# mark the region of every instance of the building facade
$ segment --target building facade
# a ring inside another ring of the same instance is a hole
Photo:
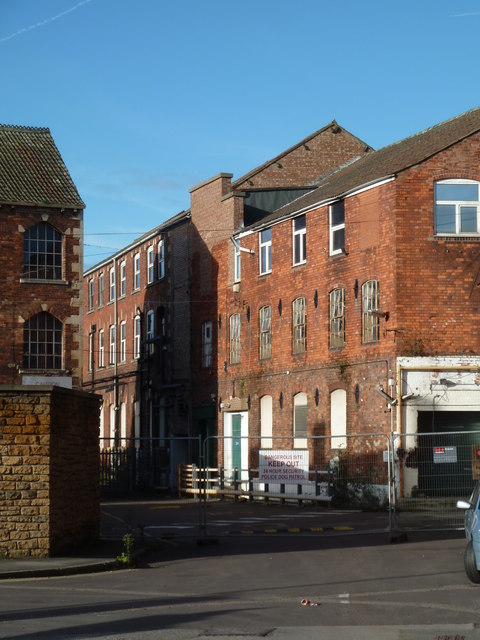
[[[80,387],[82,375],[82,325],[83,213],[84,205],[71,178],[48,129],[1,125],[0,130],[0,213],[2,224],[0,263],[3,275],[1,288],[2,298],[0,321],[3,327],[0,366],[0,384],[55,384],[68,387]]]
[[[227,245],[213,251],[219,269],[218,288],[222,328],[218,333],[218,431],[226,438],[217,452],[225,467],[257,468],[259,449],[278,448],[309,449],[310,463],[334,459],[338,454],[353,455],[360,445],[354,436],[379,434],[378,443],[370,437],[368,447],[386,448],[382,435],[479,428],[479,279],[480,205],[479,194],[480,112],[479,108],[376,152],[369,153],[319,181],[316,189],[245,227],[237,226],[233,235],[239,263],[228,269],[231,259]],[[403,477],[405,491],[423,484],[415,464]],[[235,449],[238,436],[243,438],[241,451]],[[405,448],[406,436],[399,448]]]

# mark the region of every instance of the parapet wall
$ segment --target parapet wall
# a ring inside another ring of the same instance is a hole
[[[0,386],[0,554],[9,557],[44,557],[53,555],[99,536],[100,515],[99,466],[99,421],[100,397],[79,391],[50,386]]]

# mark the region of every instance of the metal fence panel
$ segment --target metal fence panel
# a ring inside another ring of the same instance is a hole
[[[395,468],[397,489],[396,506],[396,517],[399,527],[403,529],[443,529],[463,527],[464,512],[456,508],[456,500],[468,498],[472,491],[475,481],[480,475],[480,432],[472,431],[464,432],[413,433],[394,436],[395,452]]]
[[[201,446],[198,438],[180,437],[170,437],[159,439],[123,439],[118,446],[110,446],[113,439],[101,439],[100,458],[101,467],[100,486],[103,494],[120,493],[125,493],[133,491],[159,491],[172,492],[178,490],[179,482],[179,466],[189,463],[199,464]]]

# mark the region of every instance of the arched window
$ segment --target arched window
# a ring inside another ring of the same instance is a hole
[[[294,438],[303,438],[307,436],[307,397],[306,393],[301,392],[294,396]]]
[[[24,350],[23,365],[26,369],[53,370],[60,370],[62,367],[62,336],[63,330],[61,321],[46,312],[42,312],[31,317],[24,325]]]
[[[342,449],[346,448],[347,418],[346,395],[346,391],[342,389],[337,389],[330,393],[330,419],[331,441],[331,449]]]
[[[272,413],[273,405],[272,396],[266,395],[261,398],[260,403],[261,440],[261,448],[272,448],[273,420],[273,411]]]
[[[50,225],[44,222],[42,222],[24,231],[24,277],[31,279],[61,280],[62,275],[62,235]]]

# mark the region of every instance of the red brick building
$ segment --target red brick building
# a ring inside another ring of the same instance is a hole
[[[252,312],[251,301],[240,291],[254,292],[257,285],[257,274],[253,272],[239,276],[238,269],[253,260],[234,238],[242,230],[256,224],[277,209],[313,191],[320,178],[372,151],[370,147],[333,121],[272,159],[233,182],[231,174],[222,173],[198,185],[191,189],[192,251],[192,370],[195,383],[192,388],[193,418],[197,430],[203,436],[216,434],[219,419],[219,434],[223,433],[218,409],[220,398],[237,397],[232,407],[246,407],[248,391],[240,401],[237,386],[233,391],[228,380],[235,386],[237,373],[242,377],[256,374],[257,364],[248,356],[241,366],[230,369],[225,352],[225,344],[233,303],[244,314]],[[249,333],[241,336],[249,345],[253,336]],[[280,280],[275,280],[275,286],[283,286]]]
[[[48,129],[1,125],[0,130],[0,215],[2,223],[0,262],[2,273],[0,322],[2,326],[0,373],[0,384],[57,384],[69,387],[81,386],[82,340],[82,304],[81,277],[83,266],[83,203],[71,178]]]
[[[180,438],[187,438],[191,435],[190,414],[191,379],[189,339],[190,331],[189,300],[189,263],[188,259],[190,216],[188,212],[182,212],[84,273],[85,332],[88,336],[88,357],[84,360],[83,386],[103,396],[100,431],[101,446],[107,448],[117,445],[151,448],[152,443],[158,451],[158,466],[175,468],[178,455],[182,460],[188,449],[188,441],[182,442]],[[171,437],[179,438],[175,451],[171,451]]]
[[[226,467],[258,467],[257,448],[311,448],[310,436],[328,436],[332,452],[349,449],[349,437],[355,434],[387,434],[392,430],[414,432],[430,428],[435,418],[447,429],[478,427],[480,352],[479,320],[480,302],[480,109],[476,109],[378,151],[371,151],[317,181],[315,190],[243,224],[240,193],[217,190],[226,213],[222,218],[233,241],[212,243],[211,254],[217,278],[217,307],[209,318],[216,332],[217,413],[219,434],[227,436],[218,453]],[[259,437],[237,451],[234,437]],[[244,189],[254,175],[234,185]],[[279,447],[271,438],[288,437]]]

